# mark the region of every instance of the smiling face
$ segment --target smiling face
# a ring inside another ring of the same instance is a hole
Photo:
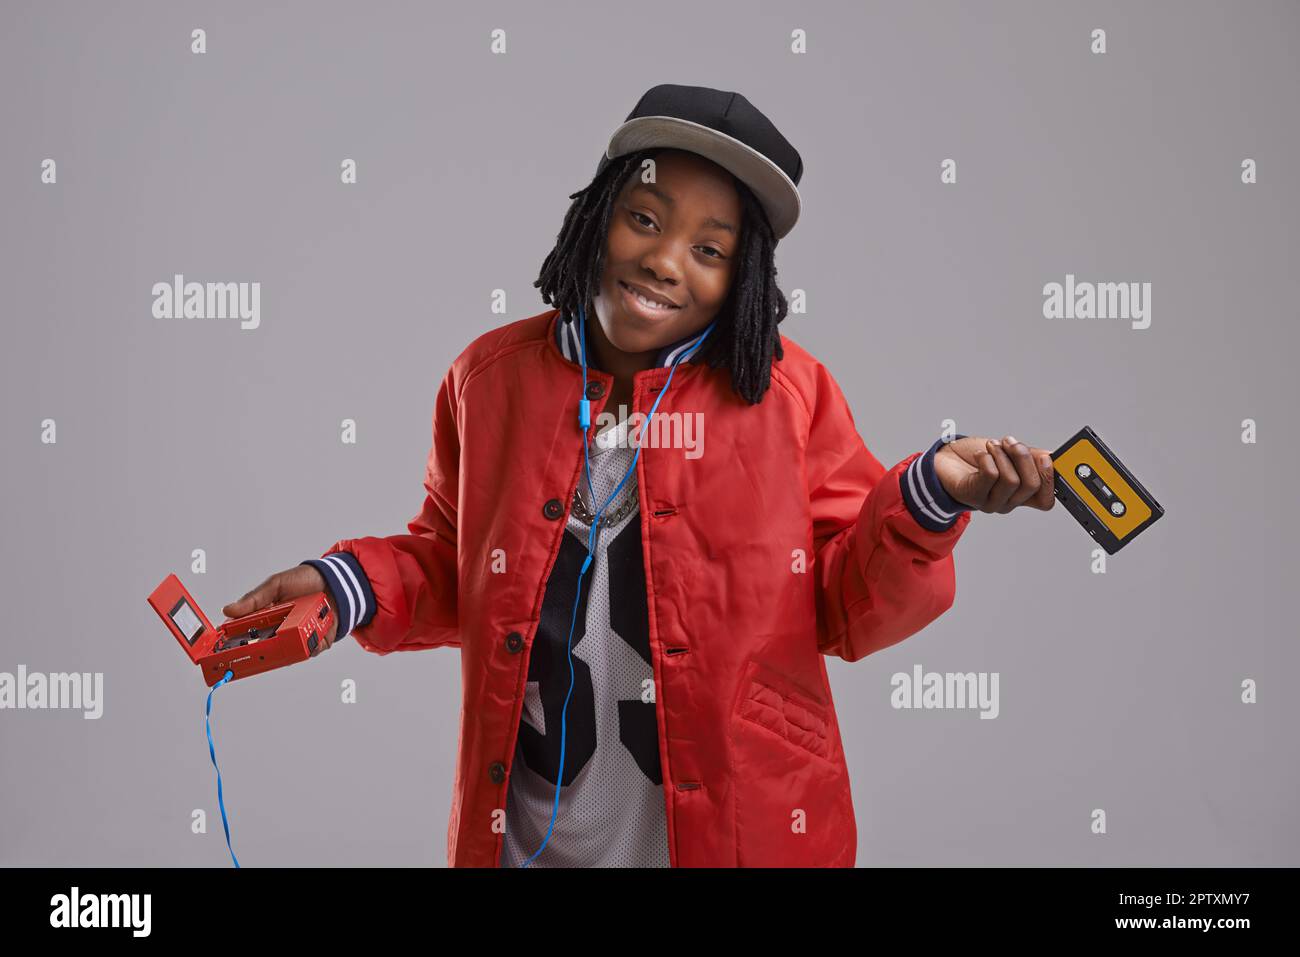
[[[729,172],[695,153],[665,149],[656,155],[655,183],[643,183],[638,168],[613,201],[601,284],[593,304],[604,339],[621,353],[653,353],[664,346],[702,330],[712,321],[725,301],[736,273],[742,226],[742,204]],[[637,300],[634,289],[654,302],[673,304],[662,308]]]

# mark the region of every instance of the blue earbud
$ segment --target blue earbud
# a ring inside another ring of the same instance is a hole
[[[716,325],[715,319],[691,346],[685,350],[673,361],[668,378],[646,417],[636,447],[633,459],[626,473],[605,501],[595,512],[587,545],[587,554],[580,569],[566,652],[569,663],[571,683],[562,711],[560,758],[553,809],[546,836],[540,848],[519,865],[524,868],[541,853],[549,841],[556,819],[563,775],[567,722],[567,708],[572,692],[575,679],[572,662],[571,645],[581,593],[581,579],[593,561],[599,525],[605,509],[615,498],[635,468],[646,429],[670,383],[678,363],[696,353]],[[590,401],[585,397],[588,382],[585,343],[585,309],[579,305],[580,360],[583,372],[583,387],[579,407],[578,421],[583,433],[585,473],[592,503],[596,500],[591,480],[589,448],[587,442],[587,431],[590,426]]]

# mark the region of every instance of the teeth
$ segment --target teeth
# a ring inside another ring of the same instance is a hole
[[[657,309],[671,309],[676,307],[663,304],[648,299],[644,296],[637,292],[629,286],[624,286],[638,301],[650,308]]]

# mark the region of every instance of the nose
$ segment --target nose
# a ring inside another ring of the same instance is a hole
[[[660,239],[641,259],[640,267],[653,276],[658,283],[676,285],[680,283],[683,275],[682,258],[686,253],[677,243],[665,237]]]

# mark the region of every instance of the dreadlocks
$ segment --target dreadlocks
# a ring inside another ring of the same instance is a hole
[[[717,314],[717,326],[694,357],[711,368],[729,368],[734,391],[751,404],[758,404],[769,387],[772,360],[784,358],[777,327],[787,314],[788,302],[777,286],[774,253],[776,242],[767,215],[749,188],[732,176],[744,210],[737,266],[728,294]],[[587,312],[599,291],[612,206],[627,181],[657,149],[648,149],[602,163],[590,185],[574,194],[554,249],[548,254],[536,283],[545,302],[568,315],[577,315],[579,303]]]

